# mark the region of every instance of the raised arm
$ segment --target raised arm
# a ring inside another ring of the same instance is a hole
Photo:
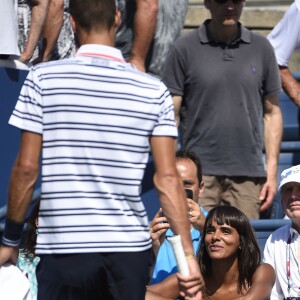
[[[139,70],[145,72],[145,63],[149,48],[153,39],[156,26],[158,7],[158,0],[136,0],[136,9],[134,21],[134,34],[132,47],[129,62],[136,66]]]
[[[198,264],[193,254],[194,253],[191,241],[186,199],[181,179],[177,171],[175,163],[174,146],[174,139],[170,137],[165,137],[153,136],[150,140],[154,162],[156,168],[156,172],[154,176],[154,183],[158,193],[162,209],[174,233],[181,235],[184,252],[190,259],[188,260],[190,275],[185,278],[180,278],[179,282],[183,295],[194,295],[198,294],[203,283]]]
[[[234,300],[268,300],[270,297],[273,286],[274,285],[276,276],[273,267],[268,264],[264,263],[258,267],[254,274],[252,278],[252,284],[249,290],[245,296],[243,296],[233,299]]]
[[[260,210],[262,211],[266,209],[271,205],[276,193],[277,189],[277,170],[281,139],[282,139],[283,123],[281,110],[279,106],[279,96],[270,96],[264,98],[264,139],[266,155],[267,165],[267,180],[262,189],[260,194],[260,198],[263,202]]]
[[[24,63],[27,63],[31,59],[35,49],[38,43],[45,24],[48,12],[50,1],[51,0],[31,0],[31,20],[28,39],[27,38],[26,44],[22,53],[20,57],[20,61]]]
[[[25,214],[30,204],[34,190],[34,186],[38,176],[39,170],[39,161],[41,149],[42,139],[41,135],[29,132],[23,131],[21,137],[21,142],[20,149],[12,170],[9,187],[7,218],[5,229],[3,236],[3,244],[0,249],[0,266],[7,261],[16,262],[18,254],[18,240],[22,231]]]
[[[149,227],[152,242],[152,246],[155,257],[157,257],[158,252],[161,246],[165,239],[165,235],[170,226],[166,219],[162,214],[162,209],[160,208],[156,215],[154,217]]]

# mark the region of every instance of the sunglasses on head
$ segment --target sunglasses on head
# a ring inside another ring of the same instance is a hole
[[[214,1],[220,4],[224,4],[230,0],[216,0]],[[236,4],[243,2],[245,0],[232,0],[233,3]]]

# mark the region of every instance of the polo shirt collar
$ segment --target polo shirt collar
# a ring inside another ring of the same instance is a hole
[[[125,62],[125,61],[122,54],[120,50],[113,47],[103,45],[95,44],[86,44],[81,46],[78,50],[76,54],[76,56],[77,56],[100,57],[105,59],[114,60],[120,62]]]
[[[201,43],[205,44],[213,42],[213,43],[217,43],[219,42],[215,41],[209,33],[208,30],[208,25],[211,20],[209,19],[207,19],[203,24],[203,25],[199,27],[198,31],[198,35]],[[238,42],[251,43],[251,35],[250,31],[243,26],[242,25],[239,21],[238,24],[238,25],[240,29],[240,36],[234,41],[230,44],[234,44]]]

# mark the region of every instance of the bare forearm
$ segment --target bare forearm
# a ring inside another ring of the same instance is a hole
[[[187,211],[187,205],[181,180],[180,180],[179,176],[175,176],[171,175],[162,177],[156,174],[154,178],[154,182],[158,192],[161,205],[164,214],[168,220],[170,224],[171,228],[175,234],[181,235],[182,241],[183,246],[186,253],[193,253],[190,235],[190,226]]]
[[[268,178],[274,178],[276,181],[277,174],[278,156],[279,158],[280,145],[282,137],[282,132],[283,124],[281,111],[279,107],[270,114],[265,114],[264,121],[264,128],[265,126],[264,132],[265,144],[267,164],[267,174]]]
[[[12,172],[9,189],[9,196],[7,217],[11,220],[18,222],[23,222],[25,214],[30,204],[34,190],[34,186],[38,176],[38,167],[26,166],[22,165],[19,156],[14,165]]]
[[[52,0],[49,8],[48,15],[44,29],[43,39],[43,43],[40,57],[41,61],[49,61],[51,57],[51,55],[56,43],[61,29],[63,24],[64,8],[64,0]]]
[[[145,67],[145,62],[151,43],[153,39],[156,26],[158,6],[158,0],[136,0],[137,5],[137,9],[135,14],[134,25],[134,35],[132,47],[130,57],[130,62],[135,63],[136,62],[144,67]]]
[[[41,35],[46,19],[48,11],[49,5],[49,1],[51,0],[35,0],[37,1],[32,1],[31,16],[31,20],[29,34],[25,47],[20,59],[23,62],[28,62],[31,58],[37,45]]]
[[[298,81],[294,78],[290,71],[287,67],[280,67],[280,73],[281,77],[282,85],[283,88],[286,93],[296,105],[300,106],[300,85]]]
[[[9,188],[8,205],[8,211],[7,215],[9,219],[18,222],[22,222],[31,200],[35,183],[37,179],[39,171],[39,163],[42,141],[41,135],[34,133],[23,131],[21,135],[21,140],[19,153],[14,164],[12,171]]]

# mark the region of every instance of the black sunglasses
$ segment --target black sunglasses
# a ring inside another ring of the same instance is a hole
[[[220,4],[224,4],[229,0],[216,0],[214,1]],[[245,0],[232,0],[233,3],[236,4],[243,2]]]

